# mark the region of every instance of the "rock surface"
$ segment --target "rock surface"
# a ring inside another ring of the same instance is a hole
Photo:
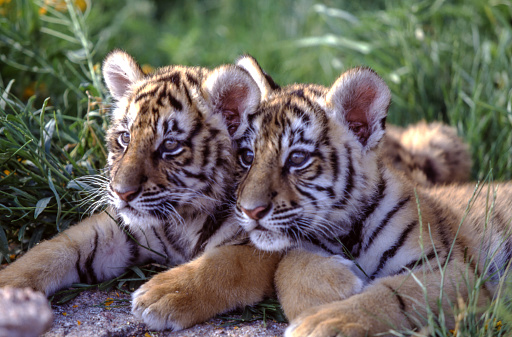
[[[218,318],[213,319],[205,323],[197,325],[188,329],[176,332],[165,331],[161,332],[150,331],[144,324],[136,319],[130,312],[130,295],[115,291],[106,292],[98,291],[85,291],[73,300],[63,305],[52,305],[54,319],[52,329],[42,336],[47,337],[76,336],[86,337],[91,336],[107,337],[136,336],[149,337],[153,336],[164,337],[209,336],[236,337],[244,336],[259,337],[282,336],[287,324],[269,321],[265,324],[262,320],[225,326],[226,321]]]

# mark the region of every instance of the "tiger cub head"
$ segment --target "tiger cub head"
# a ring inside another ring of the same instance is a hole
[[[326,237],[350,228],[351,223],[362,213],[361,209],[369,195],[380,182],[378,171],[380,167],[379,144],[385,133],[385,122],[390,101],[390,91],[382,79],[369,68],[355,68],[346,72],[329,88],[316,85],[295,84],[276,90],[262,91],[262,101],[255,113],[242,116],[243,130],[237,135],[238,165],[242,173],[237,192],[236,213],[251,239],[262,250],[280,250],[314,241],[319,236]],[[260,76],[256,81],[261,89],[265,78]]]
[[[109,183],[107,188],[109,201],[127,225],[147,226],[156,225],[175,220],[182,221],[185,216],[195,217],[199,214],[212,214],[213,210],[231,196],[234,176],[232,136],[238,128],[240,113],[247,114],[255,109],[260,100],[260,90],[246,71],[234,65],[225,65],[212,70],[197,67],[169,66],[157,70],[146,76],[132,57],[121,51],[114,51],[104,60],[103,73],[107,87],[116,103],[112,113],[110,127],[107,134]]]

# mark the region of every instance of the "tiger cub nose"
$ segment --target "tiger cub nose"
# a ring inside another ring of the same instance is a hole
[[[271,208],[271,204],[269,204],[265,206],[260,206],[255,208],[251,210],[246,209],[242,207],[241,208],[244,213],[250,218],[254,220],[258,220],[263,218],[266,214],[268,214]]]
[[[129,202],[136,198],[140,191],[140,187],[139,189],[134,189],[123,192],[115,190],[114,191],[119,197],[121,199],[126,202]]]

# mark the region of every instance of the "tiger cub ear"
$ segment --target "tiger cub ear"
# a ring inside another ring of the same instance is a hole
[[[381,78],[371,69],[359,67],[349,70],[341,75],[331,88],[326,97],[326,102],[329,107],[332,108],[337,117],[341,119],[341,123],[347,126],[352,133],[354,134],[365,149],[372,149],[379,143],[385,132],[385,122],[391,97],[389,88]]]
[[[212,106],[214,111],[222,114],[227,125],[230,135],[234,135],[244,116],[251,114],[256,110],[260,101],[261,93],[259,88],[249,74],[242,68],[232,65],[226,65],[217,68],[210,74],[203,84],[203,89],[206,99]]]
[[[258,86],[261,92],[261,100],[264,101],[273,90],[279,89],[279,85],[276,84],[270,75],[263,71],[256,59],[251,56],[246,54],[237,59],[236,64],[237,65],[245,69],[251,76]]]
[[[120,100],[136,81],[144,78],[144,74],[141,68],[133,58],[128,54],[120,50],[113,50],[106,58],[103,64],[103,76],[109,91],[116,100]]]

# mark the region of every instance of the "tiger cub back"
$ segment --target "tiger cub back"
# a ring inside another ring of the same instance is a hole
[[[478,303],[483,303],[491,298],[501,279],[506,276],[512,254],[511,224],[512,210],[509,205],[512,195],[512,183],[486,185],[470,204],[469,215],[465,216],[474,185],[446,185],[432,188],[417,186],[402,173],[388,166],[381,144],[386,133],[386,120],[390,99],[390,91],[382,79],[369,68],[355,68],[346,72],[329,88],[316,85],[295,84],[272,92],[266,96],[255,113],[242,116],[241,131],[236,137],[241,177],[237,192],[236,211],[242,225],[256,246],[264,250],[289,252],[280,263],[276,276],[276,285],[280,300],[290,306],[299,305],[307,286],[316,285],[314,291],[334,300],[330,303],[324,302],[303,312],[285,306],[285,312],[292,312],[292,323],[286,336],[329,336],[336,335],[365,336],[400,328],[411,329],[421,325],[429,315],[452,312],[452,305],[460,298],[467,298],[469,291],[478,283],[483,282]],[[338,289],[334,282],[324,282],[322,275],[333,275],[313,258],[313,265],[304,262],[303,249],[328,258],[337,257],[338,263],[326,263],[357,277],[364,283],[363,287],[352,279],[338,278]],[[454,324],[453,316],[445,315],[446,323],[449,328]],[[358,290],[346,290],[347,285]],[[284,265],[288,272],[281,272]]]

